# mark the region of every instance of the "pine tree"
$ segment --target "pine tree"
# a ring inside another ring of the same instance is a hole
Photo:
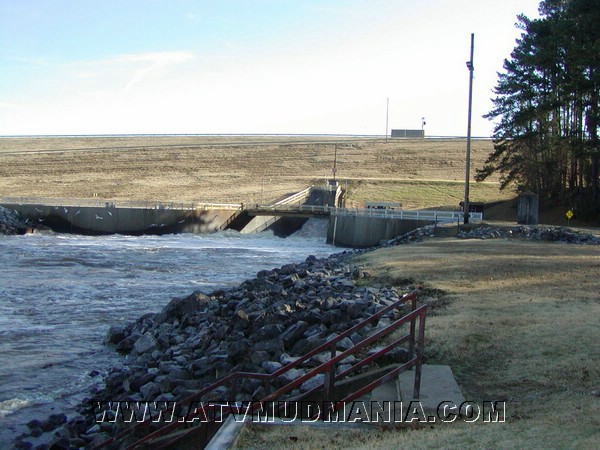
[[[600,208],[598,183],[600,156],[598,137],[600,122],[600,0],[547,0],[540,4],[540,18],[532,20],[523,15],[518,16],[517,26],[522,32],[510,57],[504,61],[504,72],[500,73],[495,91],[494,107],[485,117],[496,121],[494,132],[494,151],[489,156],[483,168],[477,169],[476,180],[482,181],[494,173],[500,173],[502,189],[512,185],[519,190],[530,189],[540,194],[544,200],[575,202],[587,202],[588,207]]]

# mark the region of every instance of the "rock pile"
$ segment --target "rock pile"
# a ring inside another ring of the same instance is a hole
[[[106,374],[105,387],[93,396],[96,401],[179,401],[235,371],[271,373],[294,360],[399,299],[400,295],[394,288],[361,286],[361,280],[368,276],[363,271],[348,265],[348,258],[359,252],[351,251],[320,259],[310,256],[303,263],[285,265],[277,269],[260,271],[255,278],[244,282],[234,289],[216,291],[208,295],[197,292],[185,298],[175,298],[159,313],[147,314],[127,326],[112,326],[106,335],[105,342],[128,356],[125,363],[115,365]],[[72,446],[96,444],[107,439],[117,431],[117,423],[95,423],[90,403],[83,403],[79,411],[82,415],[60,427],[69,431]],[[348,349],[378,328],[386,326],[402,313],[393,310],[365,330],[341,341],[338,345],[340,351]],[[328,352],[314,356],[306,366],[300,366],[274,381],[273,388],[281,387],[330,358]],[[257,400],[268,394],[261,381],[245,380],[239,387],[236,401]],[[338,364],[337,371],[346,370],[356,360],[351,356]],[[400,349],[386,362],[406,360],[406,350]],[[224,387],[218,400],[229,400],[229,392]],[[298,390],[306,392],[314,380],[310,380]],[[20,443],[24,443],[27,437],[22,435]]]
[[[426,238],[435,236],[434,235],[436,225],[427,225],[390,240],[385,243],[384,246],[389,246],[404,245],[423,241]]]
[[[582,233],[565,228],[559,227],[526,226],[506,227],[499,227],[481,226],[467,231],[463,230],[459,232],[458,237],[465,239],[482,239],[505,238],[518,238],[528,240],[563,242],[573,244],[583,244],[600,245],[600,237],[586,233]]]
[[[31,222],[27,219],[20,216],[18,212],[0,206],[0,234],[7,235],[26,234],[40,228],[37,224]]]

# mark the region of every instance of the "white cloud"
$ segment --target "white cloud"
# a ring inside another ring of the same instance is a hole
[[[177,51],[175,52],[169,52],[149,53],[133,55],[124,55],[116,59],[115,62],[119,63],[123,62],[128,63],[132,62],[136,63],[140,62],[149,64],[144,67],[136,71],[125,86],[122,92],[127,92],[134,86],[145,78],[152,72],[169,65],[182,63],[193,58],[195,56],[190,52]]]

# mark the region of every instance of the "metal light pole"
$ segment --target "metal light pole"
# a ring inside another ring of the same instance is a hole
[[[336,141],[334,149],[334,157],[332,173],[333,171],[333,178],[334,182],[336,180],[337,164],[337,154],[338,144]]]
[[[386,121],[385,140],[386,144],[388,141],[388,129],[389,129],[388,125],[389,113],[389,96],[386,100]]]
[[[469,193],[470,171],[470,157],[471,135],[472,100],[473,75],[474,69],[473,61],[474,47],[474,33],[471,33],[471,39],[470,60],[466,62],[467,67],[469,71],[469,89],[468,112],[467,146],[466,149],[466,164],[465,187],[465,192],[463,208],[464,218],[464,222],[465,224],[469,223]]]

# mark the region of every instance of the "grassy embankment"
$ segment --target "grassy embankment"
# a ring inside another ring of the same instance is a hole
[[[436,140],[391,140],[387,143],[380,139],[258,137],[124,137],[118,138],[0,138],[0,196],[15,196],[69,198],[92,198],[96,193],[101,200],[142,200],[188,202],[269,202],[287,193],[298,191],[311,184],[323,184],[332,174],[336,142],[337,146],[337,178],[348,190],[348,207],[362,207],[366,201],[401,202],[405,208],[457,208],[464,195],[465,141],[458,139]],[[471,187],[471,201],[489,201],[504,200],[514,196],[512,192],[499,192],[497,180],[487,183],[473,183]],[[492,148],[490,141],[474,141],[472,148],[472,167],[480,167]]]

